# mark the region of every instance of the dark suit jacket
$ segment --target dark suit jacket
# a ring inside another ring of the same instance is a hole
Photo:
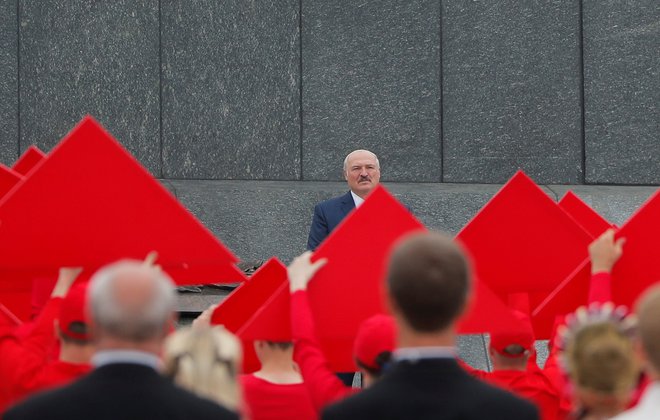
[[[211,419],[215,420],[230,419],[238,419],[237,415],[211,401],[196,396],[189,392],[179,388],[151,368],[142,365],[125,363],[118,363],[103,366],[93,370],[90,374],[67,386],[35,396],[9,409],[2,418],[6,420],[19,419],[23,420],[40,419],[65,420],[84,419],[100,420],[133,419],[137,420],[158,419]]]
[[[323,420],[346,419],[424,419],[481,420],[485,419],[504,420],[529,420],[538,419],[537,409],[531,404],[504,391],[486,384],[470,376],[452,359],[427,359],[415,362],[407,361],[398,362],[389,369],[382,378],[371,387],[334,405],[329,406],[323,413]]]
[[[313,218],[309,234],[307,248],[309,250],[315,250],[318,246],[329,234],[346,216],[349,212],[355,208],[355,204],[350,191],[341,196],[324,201],[315,206]]]

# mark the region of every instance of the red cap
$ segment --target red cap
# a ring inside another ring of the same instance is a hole
[[[498,353],[510,357],[518,357],[515,355],[510,355],[505,352],[505,348],[511,345],[518,345],[522,347],[526,350],[531,350],[534,343],[534,336],[529,316],[519,311],[512,311],[514,316],[520,321],[506,329],[491,332],[490,341],[490,347]]]
[[[367,319],[360,324],[354,343],[354,357],[363,365],[372,369],[379,370],[382,368],[377,360],[378,355],[384,352],[391,352],[395,349],[396,337],[396,326],[393,318],[388,315],[378,314]]]
[[[77,283],[73,285],[63,300],[60,308],[59,319],[59,326],[62,334],[72,339],[85,341],[89,340],[88,329],[88,324],[86,321],[85,310],[87,283]]]

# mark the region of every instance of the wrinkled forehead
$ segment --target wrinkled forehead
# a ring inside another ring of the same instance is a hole
[[[379,166],[378,161],[376,157],[373,153],[366,151],[355,151],[348,155],[346,160],[347,168],[357,165],[361,166],[368,165],[372,165]]]

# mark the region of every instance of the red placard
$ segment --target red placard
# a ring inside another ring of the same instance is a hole
[[[18,326],[22,324],[22,322],[12,311],[7,308],[4,304],[0,303],[0,325],[5,326]]]
[[[321,347],[332,368],[337,371],[352,371],[356,369],[352,355],[352,344],[359,325],[365,319],[375,314],[385,312],[383,288],[386,270],[386,262],[393,244],[404,235],[425,230],[424,226],[382,186],[378,186],[356,210],[350,213],[319,247],[311,259],[327,258],[328,262],[309,285],[308,294],[313,317]]]
[[[0,164],[0,198],[13,188],[23,177],[23,176],[13,170],[9,168],[4,165]]]
[[[458,234],[457,239],[461,241],[473,257],[477,278],[483,281],[504,303],[510,293],[530,293],[530,308],[535,308],[586,256],[591,237],[522,171],[518,171]],[[534,324],[536,338],[544,338],[544,326]]]
[[[271,258],[250,277],[221,302],[212,315],[211,323],[224,325],[227,329],[241,338],[244,349],[243,362],[243,371],[247,373],[255,371],[261,367],[254,351],[252,341],[256,339],[279,341],[290,341],[291,337],[288,300],[288,284],[286,267],[276,258]],[[268,314],[272,319],[264,319],[262,309],[273,296],[278,295],[278,291],[281,287],[285,287],[287,292],[283,295],[286,300],[286,308],[276,307],[276,312]],[[246,335],[242,329],[254,318],[254,329]],[[263,324],[267,328],[261,336],[259,329]],[[272,327],[272,331],[267,330]]]
[[[568,191],[558,203],[559,207],[561,208],[579,224],[586,231],[594,238],[599,236],[608,229],[612,227],[612,224],[605,219],[592,208],[571,191]]]
[[[143,259],[152,249],[159,253],[158,263],[179,284],[202,284],[244,281],[243,273],[235,266],[235,256],[218,240],[91,117],[85,117],[20,184],[0,200],[0,268],[2,274],[15,272],[39,275],[44,271],[63,266],[83,266],[90,271],[121,258]]]
[[[14,164],[12,169],[21,175],[25,176],[41,161],[47,157],[40,149],[33,145],[31,145],[19,158]]]
[[[624,305],[632,308],[639,297],[646,289],[660,281],[660,267],[657,263],[660,258],[660,249],[657,245],[657,239],[660,235],[660,191],[656,191],[631,217],[616,234],[616,238],[626,238],[626,242],[623,248],[623,255],[615,265],[612,272],[612,298],[615,304]],[[552,315],[573,312],[578,306],[587,304],[590,273],[590,263],[587,257],[578,268],[560,284],[534,312],[534,318],[548,317]]]

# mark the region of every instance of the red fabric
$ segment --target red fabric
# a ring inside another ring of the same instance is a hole
[[[65,385],[77,379],[86,374],[91,370],[91,366],[87,364],[75,364],[58,360],[49,363],[31,377],[26,377],[23,382],[14,384],[12,395],[12,401],[17,402],[29,396],[34,393]]]
[[[301,420],[318,418],[317,413],[314,409],[308,390],[304,383],[296,384],[274,384],[251,374],[247,375],[241,375],[240,379],[243,392],[244,400],[252,420],[269,420],[292,419]]]
[[[321,350],[315,335],[312,315],[306,291],[297,291],[291,295],[291,329],[295,346],[294,359],[298,364],[305,383],[310,393],[315,409],[319,412],[327,405],[354,393],[360,390],[345,386],[332,371],[328,362]]]
[[[605,219],[577,196],[572,191],[568,191],[557,204],[561,208],[581,226],[595,238],[599,236],[608,229],[612,227],[612,224]]]
[[[591,276],[590,280],[588,298],[588,304],[595,303],[603,303],[612,301],[611,282],[611,275],[607,272],[599,272]]]
[[[475,377],[502,388],[511,392],[534,403],[539,410],[541,420],[563,420],[566,416],[562,416],[560,408],[560,396],[551,382],[538,367],[535,362],[528,364],[527,371],[507,370],[500,370],[488,372],[472,368],[464,362],[459,360],[459,364],[470,374]]]
[[[89,371],[89,365],[76,365],[52,359],[52,352],[57,343],[54,331],[54,322],[62,304],[63,298],[51,298],[46,304],[42,312],[35,321],[34,325],[23,338],[19,339],[15,336],[5,336],[0,339],[0,376],[6,379],[8,400],[6,402],[13,403],[30,395],[35,392],[47,389],[70,382]]]

